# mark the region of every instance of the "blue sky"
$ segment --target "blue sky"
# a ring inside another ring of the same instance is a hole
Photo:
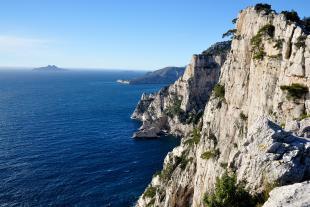
[[[0,0],[0,66],[24,66],[33,67],[51,64],[69,68],[96,68],[139,69],[152,70],[167,66],[182,66],[188,63],[192,54],[199,53],[215,42],[221,40],[221,36],[224,32],[233,27],[231,21],[241,9],[259,2],[270,3],[278,11],[295,9],[301,17],[310,16],[310,5],[309,0],[289,0],[259,1],[237,0],[218,0],[214,1],[208,0]]]

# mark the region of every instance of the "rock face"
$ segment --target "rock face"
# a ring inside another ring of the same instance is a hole
[[[182,136],[181,144],[168,154],[165,159],[162,172],[154,177],[146,190],[137,202],[137,206],[204,206],[203,199],[204,195],[213,192],[217,177],[221,176],[226,171],[235,173],[239,182],[244,180],[246,189],[253,195],[267,190],[268,186],[275,184],[282,186],[305,181],[310,179],[310,164],[309,107],[310,67],[309,63],[310,53],[310,37],[302,27],[296,23],[290,21],[282,14],[258,10],[253,7],[249,7],[241,12],[236,23],[236,29],[228,55],[217,56],[213,52],[212,61],[220,66],[209,69],[205,66],[211,62],[205,55],[193,57],[192,61],[181,78],[172,85],[156,94],[143,97],[132,117],[142,120],[143,124],[136,136],[148,134],[159,134],[164,131]],[[183,118],[187,117],[204,108],[202,117],[198,116],[196,121],[186,125]],[[171,103],[179,103],[180,109],[173,118],[169,116]],[[303,202],[309,202],[310,198],[304,198]],[[271,198],[276,194],[271,193]],[[150,196],[149,190],[153,192]]]
[[[309,197],[310,193],[310,181],[305,182],[276,188],[270,192],[270,197],[267,202],[262,206],[265,207],[294,207],[292,206],[299,207],[306,207],[310,206],[310,201]]]
[[[142,125],[138,132],[134,133],[134,137],[156,137],[161,134],[169,132],[169,133],[182,136],[191,131],[193,127],[192,124],[198,120],[202,115],[205,105],[209,98],[212,90],[214,86],[218,81],[220,73],[220,69],[226,59],[227,54],[230,48],[230,41],[215,44],[202,54],[193,56],[190,64],[186,68],[184,75],[173,84],[160,90],[158,93],[149,95],[143,94],[141,99],[131,117],[132,118],[142,121]]]

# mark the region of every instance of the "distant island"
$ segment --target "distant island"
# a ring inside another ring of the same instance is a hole
[[[67,71],[66,69],[60,68],[54,65],[49,65],[45,67],[34,68],[33,71],[54,71],[52,72],[56,71],[54,72],[63,71]]]
[[[127,84],[170,84],[175,82],[178,78],[182,76],[185,70],[185,67],[166,67],[161,69],[146,73],[146,74],[140,77],[130,80],[117,80],[118,83]]]

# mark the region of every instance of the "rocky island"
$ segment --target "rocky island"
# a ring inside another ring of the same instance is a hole
[[[49,65],[45,67],[34,68],[33,71],[41,71],[52,72],[67,71],[66,69],[60,68],[54,65]]]
[[[202,206],[215,207],[242,207],[261,206],[265,207],[296,206],[310,206],[310,96],[309,92],[310,82],[310,18],[301,20],[295,11],[276,12],[267,4],[258,4],[241,11],[234,21],[235,28],[228,31],[224,36],[230,35],[233,40],[215,44],[201,54],[193,56],[183,75],[174,83],[154,94],[143,94],[131,118],[142,121],[142,125],[133,137],[159,137],[163,132],[181,137],[181,144],[166,156],[162,171],[155,174],[151,182],[136,203],[137,207],[155,206],[166,207]]]

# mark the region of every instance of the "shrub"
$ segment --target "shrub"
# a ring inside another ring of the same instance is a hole
[[[263,60],[264,56],[265,58],[266,53],[264,51],[260,50],[259,50],[255,53],[254,54],[253,58],[256,60]]]
[[[289,11],[282,11],[281,14],[283,14],[287,20],[298,23],[300,22],[300,17],[299,17],[297,12],[293,10]]]
[[[201,158],[204,159],[209,160],[207,159],[213,158],[217,158],[220,154],[220,153],[219,149],[214,150],[208,151],[207,151],[201,154]]]
[[[172,104],[171,105],[167,107],[166,112],[167,115],[171,117],[178,116],[182,113],[181,105],[182,101],[183,100],[181,100],[176,96],[175,96],[172,101]]]
[[[274,48],[278,49],[282,49],[283,45],[283,41],[285,40],[281,39],[277,39],[275,44],[274,47]]]
[[[153,198],[156,194],[156,192],[157,188],[152,186],[149,186],[146,190],[143,195],[143,198],[148,197],[149,198]]]
[[[225,163],[221,162],[220,165],[222,168],[226,169],[228,165],[228,163],[224,162]]]
[[[204,202],[207,207],[254,207],[255,205],[255,201],[253,197],[246,191],[243,183],[241,183],[237,184],[237,179],[235,174],[231,175],[230,177],[226,171],[223,176],[221,178],[217,178],[216,181],[214,193],[209,194],[205,194],[204,198]]]
[[[304,27],[304,29],[307,30],[305,31],[309,33],[310,31],[310,17],[304,17],[302,21],[302,23]]]
[[[267,15],[268,14],[272,12],[271,5],[267,4],[257,3],[259,4],[256,4],[254,8],[255,8],[255,9],[259,14],[261,11],[265,11]]]
[[[244,121],[246,121],[248,117],[242,112],[241,112],[239,116],[240,116],[240,118]]]
[[[191,135],[191,139],[186,140],[184,143],[185,144],[187,144],[191,146],[195,144],[198,144],[200,140],[201,136],[201,134],[199,130],[200,129],[194,128],[192,133]]]
[[[225,87],[223,85],[217,84],[214,86],[214,94],[216,98],[220,98],[223,99],[225,95]]]
[[[257,60],[262,60],[266,54],[264,51],[264,47],[262,43],[263,39],[263,36],[267,36],[271,39],[274,35],[275,28],[272,24],[268,24],[260,28],[260,29],[256,35],[252,37],[251,42],[252,48],[253,53],[254,51],[253,58]]]
[[[288,96],[286,97],[291,98],[302,98],[304,94],[305,95],[308,91],[308,87],[305,86],[301,84],[295,83],[294,83],[289,86],[285,86],[287,85],[280,86],[281,90],[284,90],[288,92]]]
[[[188,124],[192,123],[194,124],[198,124],[198,123],[200,119],[203,115],[203,111],[201,110],[197,112],[193,111],[195,112],[186,113],[186,118],[185,123]]]
[[[229,30],[222,35],[222,38],[228,37],[232,37],[230,38],[234,37],[235,34],[237,30],[235,29],[231,29]]]
[[[159,175],[160,179],[165,180],[169,180],[175,168],[175,166],[170,163],[168,163],[164,169],[163,169]]]
[[[305,35],[301,35],[303,36],[298,37],[297,42],[296,41],[295,46],[298,48],[302,48],[300,47],[304,48],[306,47],[306,46],[305,42],[307,37]]]
[[[237,22],[238,18],[234,18],[232,21],[233,25],[234,24]]]
[[[189,161],[190,162],[194,159],[192,158],[187,158],[187,153],[183,153],[179,158],[177,155],[175,165],[177,166],[178,164],[183,171],[186,167]]]
[[[258,33],[262,35],[268,35],[269,37],[273,37],[274,35],[275,28],[272,24],[268,24],[266,25],[261,28],[260,29]]]

